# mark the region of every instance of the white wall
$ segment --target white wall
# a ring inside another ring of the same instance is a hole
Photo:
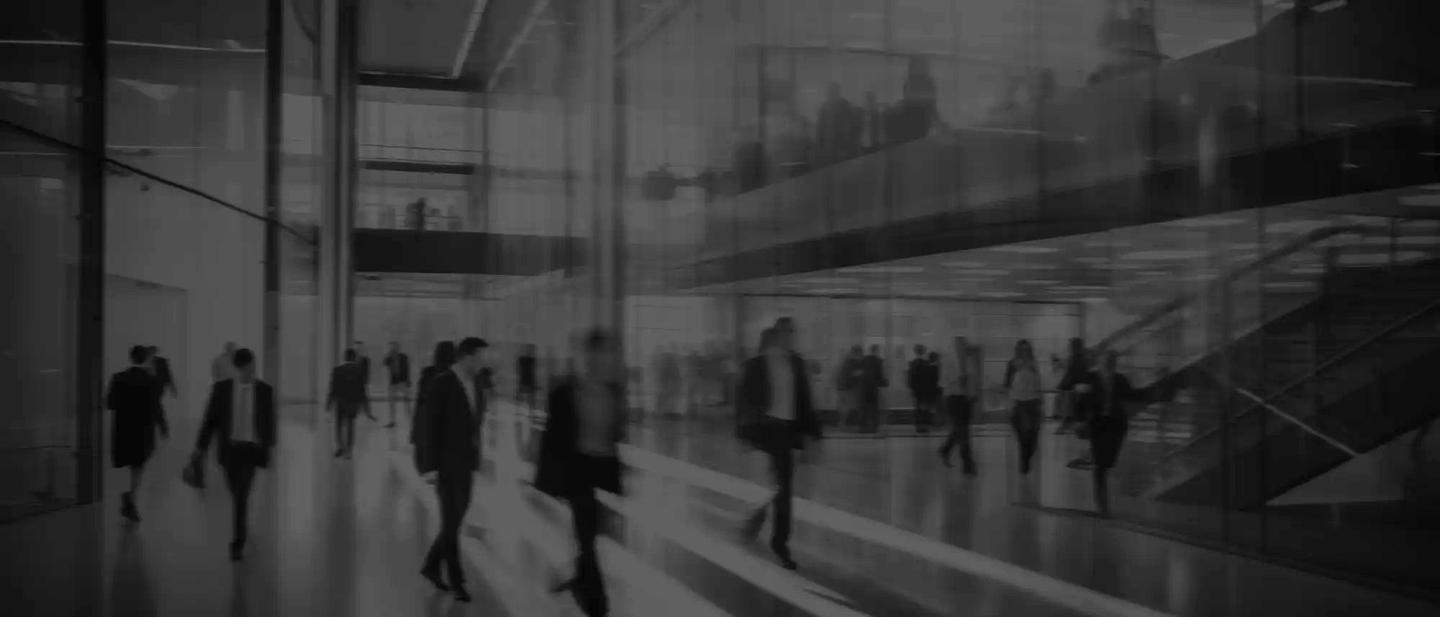
[[[258,221],[175,189],[151,183],[147,192],[138,178],[111,178],[107,186],[106,239],[106,273],[180,289],[187,297],[187,316],[172,327],[184,330],[185,381],[180,386],[185,408],[195,413],[209,387],[209,363],[228,340],[252,349],[261,359],[263,288],[263,228]]]

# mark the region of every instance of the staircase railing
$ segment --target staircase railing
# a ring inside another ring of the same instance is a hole
[[[1316,379],[1325,372],[1357,354],[1366,350],[1433,313],[1440,311],[1440,298],[1429,303],[1424,307],[1396,321],[1339,352],[1317,366],[1303,376],[1293,380],[1266,397],[1261,397],[1246,389],[1234,385],[1222,376],[1206,371],[1208,375],[1255,403],[1226,421],[1191,438],[1187,445],[1200,442],[1244,417],[1262,409],[1266,410],[1312,434],[1352,457],[1357,456],[1357,451],[1334,438],[1325,434],[1297,417],[1278,408],[1274,402]],[[1187,446],[1182,446],[1163,455],[1159,459],[1162,463],[1184,451]]]
[[[1289,257],[1325,240],[1345,234],[1362,233],[1371,228],[1363,225],[1338,225],[1309,232],[1274,249],[1254,261],[1231,269],[1207,284],[1200,290],[1182,295],[1155,308],[1140,318],[1109,335],[1092,348],[1097,352],[1108,350],[1124,351],[1135,344],[1121,345],[1124,340],[1141,333],[1168,317],[1175,315],[1194,304],[1233,284],[1242,277],[1259,271],[1281,260]]]

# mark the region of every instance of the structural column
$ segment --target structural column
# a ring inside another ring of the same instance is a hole
[[[104,365],[105,194],[106,188],[105,172],[107,61],[107,0],[85,0],[83,7],[83,44],[84,53],[80,111],[81,123],[81,152],[78,177],[80,186],[79,225],[79,265],[78,269],[74,369],[74,384],[76,411],[76,498],[81,504],[101,500],[103,471],[101,448]]]
[[[341,351],[352,337],[352,275],[351,232],[353,228],[355,173],[356,44],[357,2],[353,0],[322,0],[321,68],[323,120],[322,164],[323,178],[321,213],[319,229],[320,261],[320,335],[317,374],[323,375],[338,362]]]

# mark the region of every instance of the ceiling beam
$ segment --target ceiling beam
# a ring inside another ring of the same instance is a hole
[[[510,40],[500,59],[490,73],[485,86],[485,92],[493,90],[514,56],[523,42],[527,38],[541,15],[550,4],[550,0],[533,0],[530,10],[522,25]]]
[[[474,0],[474,4],[471,12],[468,17],[465,31],[452,62],[449,77],[453,79],[459,77],[469,56],[484,13],[488,5],[488,0]]]

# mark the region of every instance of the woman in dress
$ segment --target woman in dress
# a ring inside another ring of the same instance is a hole
[[[1021,339],[1015,346],[1014,356],[1007,364],[1004,385],[1012,402],[1011,421],[1020,449],[1020,468],[1022,474],[1029,474],[1034,455],[1038,447],[1039,433],[1042,417],[1042,399],[1040,373],[1031,342]]]

